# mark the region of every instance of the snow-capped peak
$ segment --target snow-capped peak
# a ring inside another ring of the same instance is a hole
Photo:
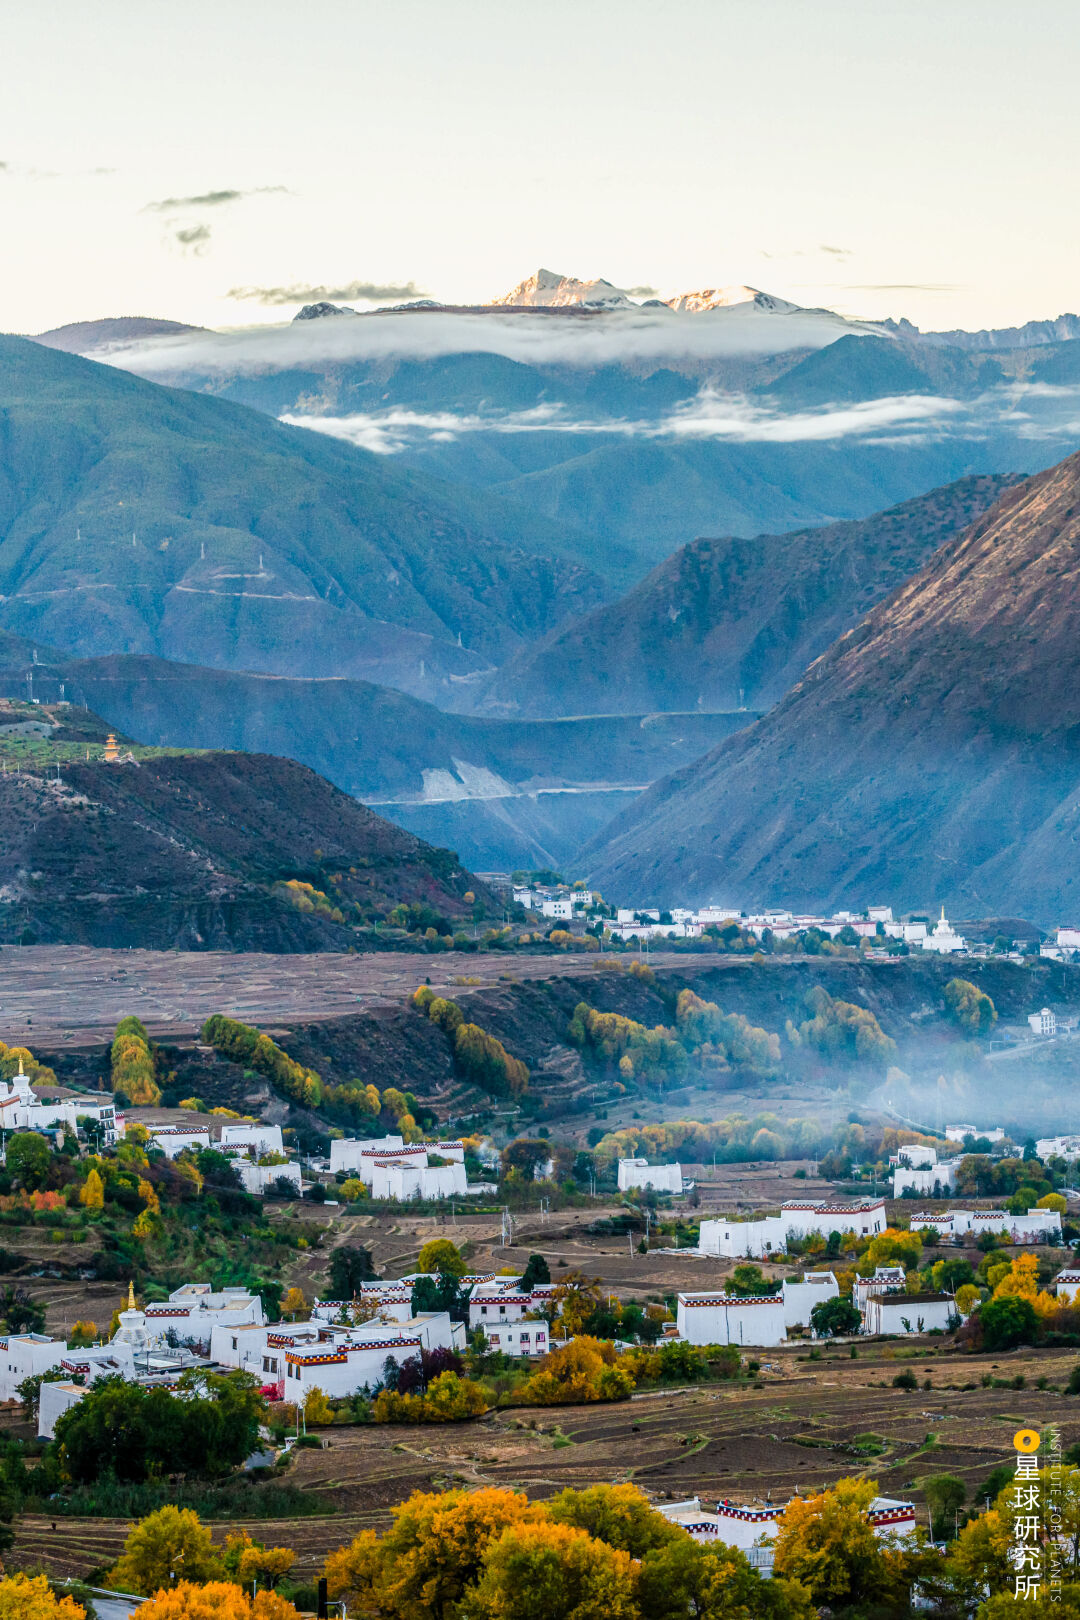
[[[559,307],[583,306],[605,308],[632,308],[632,302],[626,293],[602,278],[588,281],[566,276],[542,268],[520,283],[510,293],[491,299],[492,306]]]
[[[696,313],[748,304],[752,304],[766,313],[792,313],[800,307],[778,297],[744,285],[737,285],[689,292],[676,296],[668,301],[670,308],[681,313]]]

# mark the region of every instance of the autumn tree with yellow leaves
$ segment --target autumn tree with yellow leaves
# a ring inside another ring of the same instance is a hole
[[[182,1580],[174,1588],[160,1591],[138,1609],[139,1620],[300,1620],[300,1615],[295,1606],[273,1591],[259,1591],[253,1598],[240,1587],[230,1582],[215,1581],[202,1585]]]
[[[31,1576],[22,1572],[0,1577],[0,1620],[85,1620],[86,1612],[84,1607],[69,1596],[58,1597],[53,1594],[45,1575]]]

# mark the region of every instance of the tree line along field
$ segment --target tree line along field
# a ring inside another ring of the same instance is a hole
[[[216,1541],[242,1523],[254,1536],[297,1551],[297,1572],[314,1576],[330,1552],[366,1528],[385,1529],[393,1507],[415,1490],[492,1485],[544,1499],[567,1486],[633,1482],[655,1500],[688,1498],[785,1501],[797,1491],[810,1492],[852,1476],[876,1481],[884,1495],[921,1497],[920,1481],[946,1472],[965,1483],[968,1507],[983,1507],[980,1489],[996,1469],[1015,1463],[1011,1439],[1017,1427],[1060,1427],[1064,1450],[1080,1439],[1080,1399],[1060,1392],[1076,1362],[1076,1352],[1020,1350],[992,1358],[893,1343],[859,1347],[853,1362],[845,1345],[811,1360],[809,1345],[757,1352],[763,1362],[754,1387],[718,1385],[645,1394],[612,1405],[503,1409],[470,1423],[441,1426],[372,1425],[318,1429],[323,1448],[295,1451],[287,1481],[317,1499],[320,1511],[298,1519],[213,1522]],[[5,1560],[15,1569],[45,1561],[56,1574],[81,1575],[120,1555],[129,1521],[37,1517],[19,1519],[15,1546]],[[905,1369],[916,1374],[920,1388],[894,1389],[892,1379]],[[1035,1387],[1040,1378],[1059,1389]]]

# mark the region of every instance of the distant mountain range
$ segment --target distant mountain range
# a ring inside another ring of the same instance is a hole
[[[525,648],[504,664],[485,691],[484,706],[515,715],[626,713],[667,710],[768,709],[799,679],[810,663],[878,601],[922,566],[940,546],[978,517],[1016,480],[1007,475],[970,477],[868,518],[780,535],[693,541],[662,563],[626,595],[556,629],[536,646]]]
[[[278,423],[222,399],[166,389],[123,372],[17,338],[0,338],[0,505],[0,626],[85,655],[137,651],[278,674],[371,677],[426,695],[443,695],[605,594],[605,583],[573,555],[580,541],[549,520],[490,493],[441,484],[355,447]]]
[[[348,679],[302,680],[210,669],[134,654],[81,659],[0,632],[0,696],[86,704],[118,730],[153,746],[240,750],[293,758],[433,844],[452,846],[467,864],[485,869],[559,865],[653,780],[698,757],[754,717],[739,713],[605,717],[585,721],[484,719],[448,714],[398,691]]]
[[[1048,926],[1070,917],[1080,899],[1074,849],[1080,834],[1080,639],[1080,454],[1006,492],[992,508],[829,649],[775,709],[695,764],[659,783],[623,814],[587,852],[586,865],[603,888],[643,902],[674,898],[835,905],[882,893],[901,906],[942,901],[962,914],[1030,916]]]
[[[1055,462],[1070,445],[1080,377],[1080,323],[1073,315],[999,332],[924,334],[907,322],[856,322],[829,310],[808,310],[753,287],[705,288],[661,300],[542,270],[491,304],[450,308],[429,301],[362,315],[313,305],[291,324],[224,333],[154,328],[128,319],[42,334],[39,341],[74,346],[162,382],[229,399],[377,452],[394,464],[509,502],[558,529],[561,548],[617,588],[625,589],[678,547],[701,534],[746,537],[858,519],[971,474],[1032,472]]]

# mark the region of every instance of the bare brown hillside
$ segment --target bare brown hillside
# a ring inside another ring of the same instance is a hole
[[[588,865],[607,890],[637,899],[708,896],[805,904],[885,899],[905,906],[943,901],[968,912],[1017,911],[1051,925],[1080,904],[1076,860],[1080,813],[1080,454],[1006,493],[993,508],[828,650],[773,713],[650,790],[588,853]]]

